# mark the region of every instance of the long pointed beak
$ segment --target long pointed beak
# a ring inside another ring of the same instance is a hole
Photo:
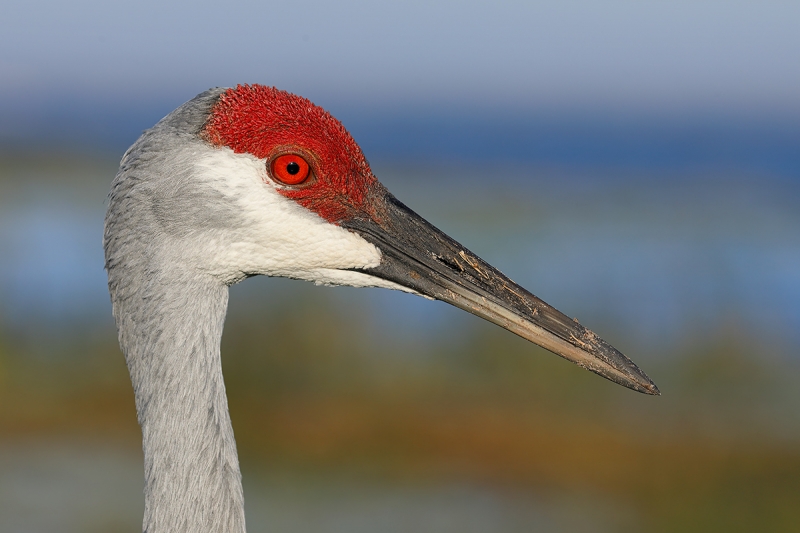
[[[659,390],[649,377],[629,359],[595,334],[515,283],[493,267],[429,223],[381,188],[373,205],[378,207],[376,217],[351,219],[341,222],[341,226],[356,232],[382,250],[382,260],[379,266],[363,270],[368,274],[397,283],[424,295],[444,301],[496,324],[576,364],[625,387],[647,394],[660,395]]]

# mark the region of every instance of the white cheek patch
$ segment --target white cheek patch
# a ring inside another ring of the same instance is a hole
[[[227,227],[210,229],[203,233],[202,243],[197,244],[207,271],[231,284],[247,275],[258,274],[308,280],[327,285],[349,285],[363,287],[382,287],[414,292],[397,284],[348,269],[377,267],[380,263],[381,253],[375,246],[356,234],[333,224],[278,193],[267,176],[265,161],[248,154],[237,154],[227,148],[210,150],[196,159],[196,174],[199,180],[219,195],[219,200],[237,214]]]
[[[415,294],[420,294],[411,289],[390,281],[361,272],[343,270],[321,269],[310,273],[314,277],[310,278],[297,278],[312,281],[317,285],[338,286],[343,285],[357,287],[372,287],[392,289]]]

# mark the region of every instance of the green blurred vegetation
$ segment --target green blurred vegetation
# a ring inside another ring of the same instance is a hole
[[[635,511],[630,531],[791,531],[800,529],[800,454],[796,431],[798,399],[791,384],[798,370],[795,361],[767,357],[734,329],[724,329],[687,342],[681,353],[647,360],[645,366],[665,394],[655,399],[620,388],[478,319],[446,324],[433,342],[389,341],[373,334],[369,310],[350,297],[343,313],[341,291],[292,282],[291,297],[277,297],[266,288],[272,280],[250,282],[247,298],[235,291],[223,342],[223,362],[235,431],[248,476],[261,472],[292,471],[318,476],[343,474],[385,482],[415,485],[464,480],[499,487],[581,495],[600,494]],[[89,435],[135,449],[139,442],[132,393],[114,335],[107,331],[93,336],[64,336],[53,349],[58,358],[28,353],[7,335],[0,343],[0,434],[4,440],[35,437],[51,439]]]
[[[631,392],[578,368],[498,328],[438,302],[420,302],[436,311],[432,327],[387,324],[366,290],[321,288],[286,280],[251,279],[233,289],[222,349],[230,406],[247,486],[248,480],[298,476],[312,483],[345,477],[360,483],[417,488],[463,483],[515,494],[556,495],[575,506],[566,512],[589,512],[586,501],[625,516],[610,521],[619,531],[800,531],[800,391],[794,384],[800,365],[789,332],[752,325],[734,297],[723,315],[691,322],[661,344],[630,329],[604,300],[606,293],[581,294],[572,298],[603,303],[583,321],[630,356],[654,379],[665,395],[655,398]],[[101,442],[139,458],[140,439],[131,387],[109,315],[101,268],[100,229],[105,193],[116,166],[115,160],[32,153],[0,156],[0,229],[15,237],[21,232],[1,225],[29,223],[29,204],[44,221],[35,233],[6,241],[52,269],[41,272],[52,277],[36,297],[41,306],[19,311],[28,294],[7,292],[18,299],[0,310],[0,452],[17,443]],[[409,203],[442,227],[477,236],[491,261],[496,251],[510,262],[528,251],[493,248],[498,238],[534,232],[539,243],[561,226],[590,227],[598,221],[612,221],[608,230],[647,239],[692,237],[716,247],[717,227],[760,245],[763,238],[794,242],[792,195],[772,192],[765,211],[745,211],[753,199],[732,186],[721,190],[713,179],[687,192],[661,180],[632,192],[622,183],[609,190],[595,184],[579,191],[543,187],[524,199],[512,186],[454,190],[444,181]],[[48,234],[67,203],[88,218],[67,214],[97,233],[64,245],[64,234]],[[416,172],[404,169],[388,176],[389,186],[402,198],[436,177],[436,168],[414,182],[401,179]],[[53,315],[35,313],[50,303],[45,297],[85,269],[91,273],[63,296]],[[500,229],[486,227],[473,211],[476,204],[491,203]],[[414,312],[406,294],[391,293],[380,304]],[[74,246],[83,246],[80,257],[62,270],[57,261]],[[85,290],[89,303],[72,314],[57,310],[78,301]],[[734,198],[722,206],[706,207],[711,196]],[[444,192],[456,199],[438,211],[435,204]],[[31,252],[24,246],[44,234],[43,244]],[[38,270],[24,280],[36,287]],[[702,309],[689,318],[709,316]],[[478,202],[469,196],[483,190]]]

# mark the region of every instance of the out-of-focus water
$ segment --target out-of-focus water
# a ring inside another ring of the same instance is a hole
[[[374,170],[396,196],[537,295],[596,329],[613,328],[643,346],[670,346],[670,341],[728,324],[749,329],[753,337],[772,337],[784,343],[800,341],[800,188],[794,182],[763,176],[730,175],[717,171],[654,175],[600,171],[596,174],[501,164],[496,165],[404,167],[376,164]],[[109,326],[101,243],[105,193],[115,170],[113,161],[69,161],[62,165],[29,160],[4,167],[0,182],[0,315],[8,327],[25,329],[25,324],[44,319],[53,327],[85,319]],[[366,299],[389,335],[399,322],[414,330],[435,330],[443,307],[377,290],[340,292],[342,298]]]
[[[509,490],[471,483],[407,486],[357,481],[340,476],[333,479],[276,473],[267,478],[244,474],[248,530],[282,533],[371,533],[375,532],[468,533],[508,533],[569,531],[579,533],[615,531],[631,522],[633,512],[617,502],[572,494],[547,494],[530,490]],[[4,533],[105,533],[137,530],[143,514],[141,456],[127,449],[91,442],[67,441],[50,444],[36,442],[0,446],[0,530]],[[583,511],[575,514],[576,503]]]
[[[560,172],[552,169],[501,168],[517,178],[505,181],[487,168],[476,170],[442,170],[409,180],[401,172],[383,177],[401,197],[411,197],[416,208],[536,294],[575,317],[624,330],[626,335],[650,346],[733,322],[752,329],[753,335],[784,336],[796,342],[800,328],[800,218],[800,188],[790,181],[715,172],[660,173],[655,175],[603,171],[593,175]],[[436,179],[446,173],[447,180]]]
[[[638,396],[567,365],[538,366],[538,358],[505,332],[473,327],[477,319],[444,304],[393,291],[319,288],[288,280],[248,280],[233,288],[223,354],[233,420],[242,455],[249,527],[254,531],[635,531],[662,519],[662,531],[760,525],[777,532],[798,524],[793,502],[797,493],[797,396],[782,368],[795,368],[800,328],[800,191],[794,180],[721,171],[570,169],[506,163],[401,165],[376,162],[373,170],[398,198],[536,294],[593,329],[634,358],[666,392],[662,398]],[[110,315],[101,244],[105,197],[116,168],[115,160],[22,154],[0,160],[0,532],[136,531],[142,518],[141,462],[133,401]],[[314,317],[317,338],[291,326],[298,317]]]

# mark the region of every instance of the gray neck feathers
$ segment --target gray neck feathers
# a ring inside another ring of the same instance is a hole
[[[225,284],[198,269],[190,250],[194,220],[181,225],[164,205],[165,199],[186,197],[176,194],[191,178],[184,162],[201,146],[197,133],[220,91],[212,89],[178,109],[141,137],[123,158],[120,170],[112,186],[105,226],[106,265],[115,318],[134,389],[139,420],[142,429],[145,466],[145,513],[143,527],[147,533],[236,533],[245,531],[241,479],[221,368],[220,345],[229,292]]]
[[[120,328],[120,339],[124,349],[135,393],[138,416],[142,428],[145,469],[145,512],[143,530],[149,533],[244,532],[244,520],[242,487],[235,442],[229,414],[221,367],[220,344],[229,290],[223,285],[201,280],[167,278],[153,282],[131,313],[127,311],[131,302],[115,302],[115,312]]]

